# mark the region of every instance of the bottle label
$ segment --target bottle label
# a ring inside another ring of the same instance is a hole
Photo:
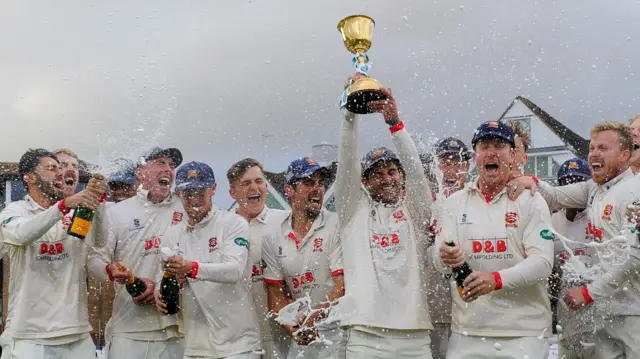
[[[71,225],[70,232],[77,234],[83,237],[87,237],[89,230],[91,226],[91,222],[76,216],[74,220]]]

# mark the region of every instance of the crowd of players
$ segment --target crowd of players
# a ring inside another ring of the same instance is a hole
[[[4,333],[0,338],[3,359],[88,359],[96,356],[87,309],[87,271],[97,278],[117,282],[112,315],[106,327],[106,359],[244,358],[547,358],[553,317],[550,298],[556,298],[561,358],[640,358],[640,278],[636,270],[640,261],[633,203],[640,197],[640,183],[634,174],[639,166],[640,123],[602,122],[592,128],[588,162],[576,158],[561,165],[556,187],[522,173],[530,141],[519,126],[498,122],[482,122],[471,139],[472,152],[461,139],[447,138],[436,144],[433,157],[420,154],[398,114],[393,94],[387,89],[388,100],[369,103],[388,125],[395,149],[376,148],[359,157],[360,118],[344,109],[335,184],[336,213],[325,210],[323,205],[329,170],[308,157],[292,161],[285,174],[285,194],[291,204],[291,212],[266,208],[267,183],[260,162],[249,158],[235,163],[227,172],[231,196],[239,204],[235,214],[213,206],[217,178],[207,163],[184,162],[180,150],[154,148],[109,178],[94,173],[85,189],[76,193],[79,163],[73,151],[28,150],[19,161],[19,172],[29,192],[24,200],[10,203],[0,214],[3,253],[10,260],[9,311]],[[163,272],[181,279],[181,311],[169,316],[159,290]],[[74,210],[81,207],[96,210],[91,232],[84,241],[66,234]],[[309,315],[283,324],[275,318],[282,309],[305,298],[310,299]],[[148,290],[133,299],[123,286],[134,276],[143,280]],[[466,264],[473,270],[460,286],[456,284],[457,269]],[[478,177],[466,183],[471,161],[478,168]],[[601,267],[596,277],[581,275],[580,269]],[[162,259],[163,247],[175,249],[178,255]],[[339,321],[328,320],[337,306],[343,314]],[[565,262],[577,269],[569,275],[562,274]],[[602,258],[620,259],[611,267]],[[107,189],[113,202],[103,202]]]

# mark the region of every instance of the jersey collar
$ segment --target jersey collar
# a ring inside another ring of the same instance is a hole
[[[174,198],[172,193],[170,192],[168,196],[161,202],[157,204],[156,204],[152,202],[148,199],[149,190],[144,189],[142,186],[138,187],[136,197],[146,205],[157,206],[161,206],[172,203],[172,202]]]
[[[629,178],[633,178],[634,176],[633,172],[632,172],[631,167],[624,171],[624,172],[602,185],[597,186],[603,190],[607,191],[609,190],[624,180]]]

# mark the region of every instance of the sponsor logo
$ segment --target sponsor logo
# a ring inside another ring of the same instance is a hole
[[[540,232],[540,237],[546,240],[553,240],[555,239],[555,235],[549,230],[547,229],[545,229]]]
[[[491,128],[499,128],[499,126],[498,122],[493,121],[489,121],[488,123],[488,127]]]
[[[69,257],[69,253],[65,253],[64,245],[61,241],[56,243],[40,243],[39,253],[36,257],[36,261],[56,261],[64,259]]]
[[[304,275],[290,277],[292,283],[292,287],[294,290],[303,289],[302,287],[310,285],[313,285],[315,278],[313,272],[309,271],[303,274]]]
[[[505,215],[505,227],[507,228],[511,227],[512,228],[516,228],[518,227],[517,222],[518,217],[517,212],[507,212]]]
[[[395,220],[396,223],[398,223],[401,221],[406,221],[405,215],[403,211],[401,210],[395,211],[392,215]]]
[[[472,243],[473,253],[502,253],[507,252],[508,248],[507,242],[507,238],[481,238],[479,239],[471,239]]]
[[[134,227],[140,227],[140,223],[139,219],[134,219],[133,222]]]
[[[283,248],[284,247],[280,246],[278,248],[278,256],[283,256]]]
[[[384,153],[384,151],[380,150],[375,151],[372,155],[372,156],[374,159],[379,157],[383,155]]]
[[[217,237],[213,237],[209,239],[209,253],[210,253],[217,250],[218,248],[218,242]]]
[[[196,170],[189,170],[187,174],[187,178],[190,179],[198,178],[198,174]]]
[[[14,218],[15,217],[10,217],[6,219],[2,222],[2,225],[4,226],[10,223]]]
[[[461,221],[461,223],[466,223],[467,221],[467,214],[465,213],[466,214],[462,214]]]
[[[305,159],[308,165],[309,164],[311,166],[316,166],[318,165],[315,161],[308,157],[305,158]]]
[[[571,169],[579,169],[579,166],[577,162],[570,162],[568,168]]]
[[[613,206],[609,204],[607,204],[604,209],[602,219],[609,221],[611,220],[611,215],[613,210]]]
[[[323,252],[323,247],[322,249],[323,242],[323,238],[316,238],[314,239],[313,252]]]
[[[455,140],[451,140],[448,144],[448,146],[454,148],[458,148],[459,146],[458,142]]]
[[[182,212],[174,211],[171,225],[175,225],[181,222],[183,218],[183,214]]]
[[[405,248],[401,243],[400,237],[397,233],[387,234],[375,234],[375,233],[371,235],[371,242],[370,246],[372,249],[376,249],[384,253],[387,253],[403,251]]]
[[[266,262],[264,260],[260,260],[259,264],[254,264],[252,267],[252,273],[251,278],[252,276],[252,282],[257,282],[262,281],[262,278],[264,274],[264,272],[267,266]]]
[[[144,248],[146,252],[155,248],[156,249],[160,248],[161,240],[161,238],[159,237],[154,237],[156,238],[148,239],[144,240]]]
[[[239,246],[241,246],[247,248],[249,247],[249,244],[247,240],[241,237],[236,237],[238,238],[234,239],[234,243]]]
[[[71,221],[71,216],[65,216],[61,218],[61,221],[65,230],[71,225],[72,219]]]
[[[593,225],[590,221],[587,226],[586,232],[587,238],[591,238],[595,241],[598,242],[602,242],[603,237],[603,233],[602,230]]]

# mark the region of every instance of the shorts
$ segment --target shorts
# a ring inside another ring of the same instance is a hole
[[[146,341],[129,339],[117,336],[113,336],[107,343],[105,347],[105,359],[171,359],[182,358],[184,355],[184,341],[180,338],[173,338],[161,341]]]
[[[549,344],[547,339],[539,339],[536,337],[489,337],[467,336],[457,333],[452,333],[449,341],[449,345],[447,353],[447,359],[510,359],[515,358],[542,359],[547,359],[549,354]]]
[[[96,357],[96,347],[89,335],[85,338],[71,343],[58,345],[50,345],[36,344],[26,340],[13,340],[9,343],[3,346],[1,359],[92,359]]]
[[[302,358],[309,359],[345,359],[346,351],[346,334],[344,330],[340,328],[336,328],[334,329],[320,331],[320,335],[324,336],[325,339],[331,341],[333,345],[325,345],[327,344],[317,342],[310,345],[300,345],[296,342],[292,340],[287,358],[290,359]]]
[[[430,344],[430,340],[429,331],[426,330],[406,338],[384,337],[353,329],[349,329],[347,333],[346,359],[398,359],[409,358],[432,359]]]

